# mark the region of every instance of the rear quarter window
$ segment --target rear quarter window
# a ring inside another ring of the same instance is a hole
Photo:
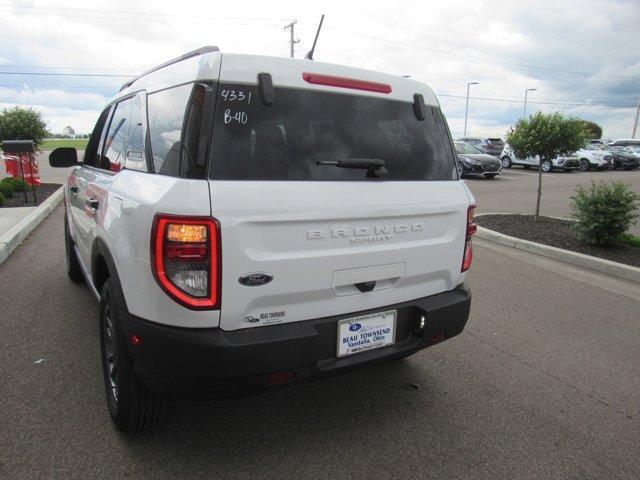
[[[338,168],[334,166],[318,165],[319,161],[355,158],[384,159],[389,173],[385,180],[451,180],[456,178],[452,144],[444,118],[438,108],[431,107],[424,121],[418,121],[414,115],[412,103],[373,97],[308,90],[276,88],[274,105],[263,106],[256,86],[220,84],[215,112],[213,149],[210,175],[213,179],[226,180],[357,181],[366,181],[366,170]]]

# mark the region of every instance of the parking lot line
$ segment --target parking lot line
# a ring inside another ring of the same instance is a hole
[[[511,170],[508,172],[505,173],[515,174],[530,175],[536,175],[537,177],[538,173],[536,172],[531,172],[517,171],[513,171]],[[546,177],[555,177],[558,175],[550,174],[547,173],[543,175]]]

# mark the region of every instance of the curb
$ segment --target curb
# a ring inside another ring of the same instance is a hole
[[[63,188],[62,186],[57,190],[39,206],[16,224],[10,230],[0,237],[0,266],[4,263],[10,255],[35,228],[56,208],[63,198]]]
[[[482,227],[478,225],[476,237],[505,246],[554,259],[558,260],[590,270],[610,275],[629,281],[640,284],[640,268],[634,267],[611,261],[542,244],[513,237]]]

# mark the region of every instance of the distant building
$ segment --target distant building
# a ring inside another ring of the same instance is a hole
[[[74,129],[70,126],[65,126],[62,131],[63,135],[74,136],[76,134]]]

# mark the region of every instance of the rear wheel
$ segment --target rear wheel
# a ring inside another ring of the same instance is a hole
[[[78,259],[74,247],[74,242],[70,235],[67,215],[65,211],[64,235],[65,233],[65,250],[66,268],[67,274],[72,281],[78,283],[84,281],[84,276]]]
[[[540,165],[540,169],[541,168],[543,172],[547,173],[552,171],[553,167],[553,165],[551,161],[549,160],[543,160]]]
[[[506,156],[505,156],[501,158],[502,167],[505,168],[511,168],[512,164],[510,157]]]
[[[588,160],[586,159],[582,159],[580,160],[579,169],[582,171],[588,171],[590,166],[590,164]]]
[[[168,406],[168,400],[150,390],[140,382],[134,370],[134,363],[127,349],[125,334],[120,321],[121,308],[113,294],[112,281],[108,278],[102,289],[99,310],[100,338],[103,367],[103,374],[109,411],[112,419],[118,429],[125,431],[141,430],[152,427],[163,417]]]

